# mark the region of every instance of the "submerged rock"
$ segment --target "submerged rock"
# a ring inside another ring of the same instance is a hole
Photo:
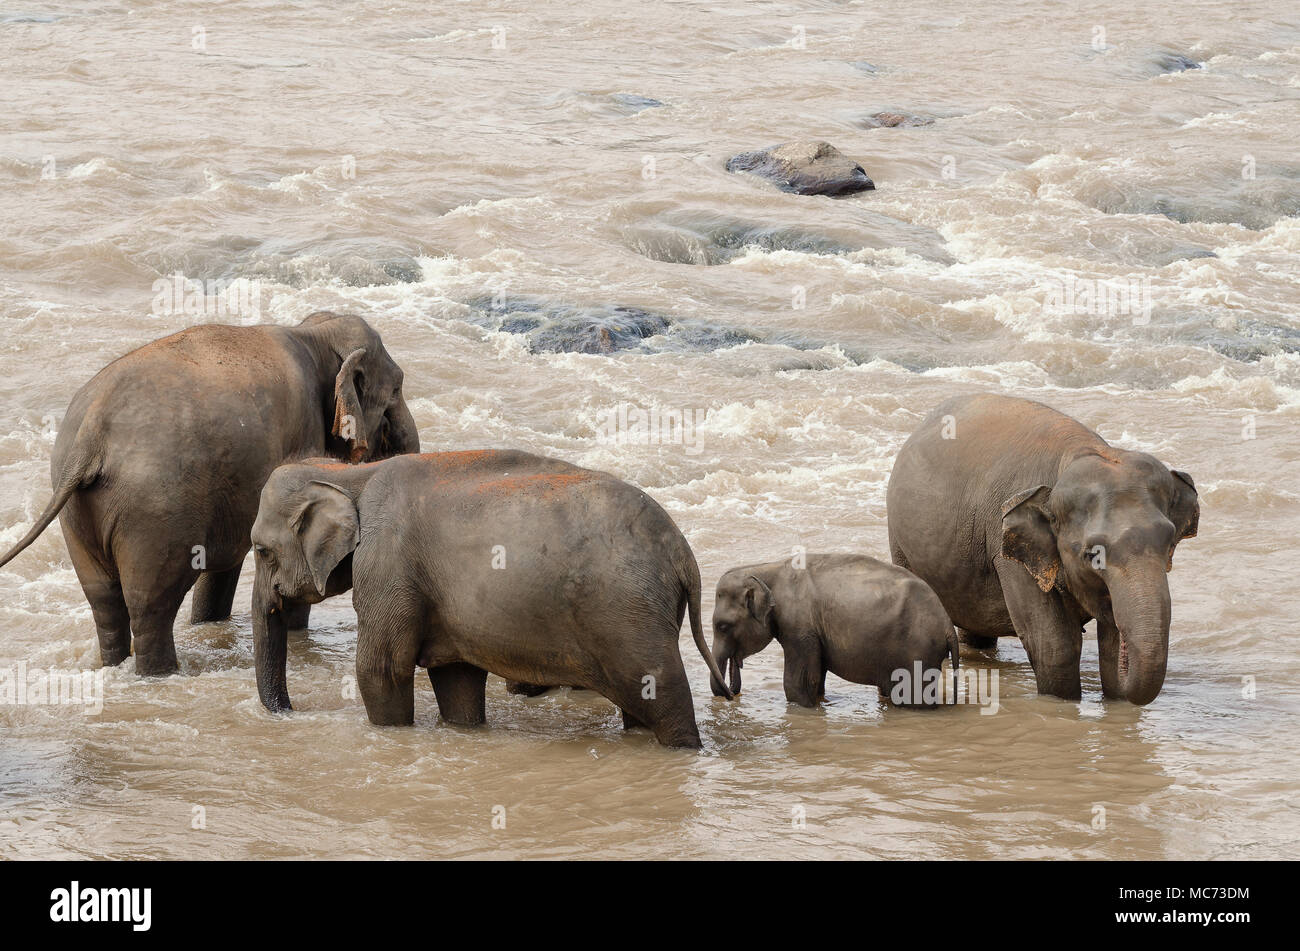
[[[1202,68],[1201,64],[1186,56],[1179,54],[1166,52],[1158,56],[1155,61],[1156,65],[1162,72],[1170,73]]]
[[[747,332],[719,325],[676,321],[664,315],[624,305],[577,305],[526,298],[499,299],[485,296],[467,302],[471,322],[492,330],[525,336],[531,352],[566,352],[605,354],[631,350],[647,352],[680,351],[709,351],[738,345],[757,338]]]
[[[1206,346],[1231,359],[1246,363],[1255,363],[1266,357],[1282,354],[1300,353],[1300,329],[1286,326],[1269,324],[1260,320],[1240,319],[1234,329],[1226,330],[1213,326],[1205,327],[1186,333],[1186,338],[1194,344]]]
[[[612,100],[631,114],[654,108],[664,107],[665,103],[649,97],[626,93],[616,93],[611,96]]]
[[[874,189],[874,184],[861,166],[826,142],[811,140],[790,142],[761,150],[734,155],[725,165],[728,172],[752,174],[769,180],[785,191],[806,195],[823,195],[836,196]]]
[[[1195,259],[1212,258],[1218,258],[1217,253],[1212,250],[1199,248],[1175,248],[1156,255],[1153,262],[1156,266],[1163,267],[1178,261]]]
[[[458,317],[479,327],[524,336],[531,353],[637,354],[700,353],[744,348],[719,365],[725,372],[743,374],[830,369],[848,364],[859,365],[883,358],[906,369],[919,373],[946,364],[924,348],[899,343],[893,332],[866,336],[852,332],[838,339],[806,335],[803,330],[770,328],[755,330],[702,320],[680,320],[636,307],[613,305],[583,305],[532,297],[501,298],[485,295],[464,302],[469,312]]]
[[[355,287],[414,283],[423,280],[423,269],[412,254],[379,238],[350,238],[318,241],[296,241],[273,239],[265,242],[239,260],[225,276],[259,278],[297,288],[334,282]]]
[[[865,127],[872,128],[894,128],[901,127],[908,128],[932,125],[935,120],[929,117],[895,112],[879,112],[866,117],[862,122]]]
[[[839,241],[832,237],[796,226],[771,225],[712,217],[690,220],[680,217],[640,226],[626,231],[627,245],[644,257],[667,263],[713,266],[726,264],[752,247],[767,251],[791,250],[803,253],[829,255],[850,253],[859,249],[861,244]]]
[[[855,206],[846,206],[855,209],[832,222],[824,215],[815,228],[802,221],[759,215],[744,217],[704,208],[678,208],[626,226],[622,235],[627,246],[641,255],[665,263],[711,266],[723,265],[755,249],[766,252],[785,251],[828,256],[849,254],[865,248],[899,248],[928,260],[952,263],[941,235],[932,229],[907,223]]]

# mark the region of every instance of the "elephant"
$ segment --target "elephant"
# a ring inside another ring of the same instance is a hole
[[[1081,423],[1041,403],[997,394],[978,394],[953,397],[935,408],[900,449],[887,488],[888,535],[893,561],[917,574],[935,590],[965,640],[977,648],[995,646],[997,637],[1019,635],[1033,668],[1038,692],[1074,701],[1081,698],[1080,665],[1083,625],[1095,618],[1103,696],[1143,705],[1156,699],[1166,675],[1171,606],[1167,577],[1177,543],[1198,533],[1199,503],[1193,479],[1146,453],[1115,448]]]
[[[51,461],[54,496],[28,534],[0,560],[2,566],[25,548],[58,516],[76,573],[91,606],[104,666],[118,665],[134,650],[139,675],[166,675],[179,670],[173,636],[174,621],[186,592],[194,588],[191,624],[229,618],[263,483],[277,465],[289,458],[323,454],[357,461],[419,451],[418,431],[402,394],[403,372],[385,350],[380,336],[360,316],[315,312],[295,326],[198,325],[142,346],[109,364],[75,394],[56,439]],[[305,611],[292,619],[296,628],[307,625]]]
[[[710,685],[716,696],[740,695],[743,659],[763,650],[774,638],[784,650],[784,686],[787,702],[814,708],[824,697],[827,672],[851,682],[877,686],[882,699],[921,697],[919,692],[896,694],[894,688],[913,678],[916,663],[937,682],[944,658],[950,655],[954,672],[961,664],[956,632],[937,595],[919,577],[904,569],[861,554],[806,554],[800,563],[788,560],[731,568],[718,581],[712,622],[714,633],[712,652],[719,669],[729,669],[729,684],[714,679]]]
[[[688,611],[693,638],[712,673],[719,673],[701,632],[699,567],[684,536],[666,512],[644,492],[608,474],[514,450],[482,450],[405,456],[357,466],[317,462],[282,465],[267,480],[252,533],[256,567],[253,608],[255,661],[259,698],[270,711],[291,709],[286,682],[286,610],[351,589],[358,622],[355,676],[369,719],[376,725],[411,725],[414,720],[414,669],[427,668],[441,718],[452,724],[470,726],[486,723],[485,682],[488,672],[522,684],[570,684],[598,691],[622,710],[624,727],[647,726],[664,746],[700,748],[691,693],[677,642],[683,617]]]

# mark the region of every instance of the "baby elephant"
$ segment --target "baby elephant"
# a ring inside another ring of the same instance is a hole
[[[351,589],[358,620],[357,684],[372,723],[409,726],[414,719],[414,668],[427,667],[441,716],[463,726],[485,723],[485,682],[488,671],[524,684],[574,684],[597,691],[622,708],[625,726],[647,725],[663,745],[698,748],[700,740],[678,641],[682,619],[688,612],[695,641],[712,672],[720,677],[701,630],[699,569],[688,543],[668,514],[644,492],[608,474],[521,452],[483,451],[412,455],[360,466],[312,462],[280,466],[266,483],[251,535],[257,557],[253,612],[255,657],[260,698],[272,710],[290,707],[285,684],[285,610]]]
[[[959,667],[959,647],[955,631],[938,597],[926,583],[905,569],[865,556],[848,554],[808,554],[802,568],[785,561],[734,568],[725,573],[718,583],[713,618],[713,654],[719,669],[729,666],[730,693],[740,693],[743,658],[760,652],[775,638],[784,650],[784,685],[787,701],[813,708],[824,696],[827,671],[852,682],[877,686],[882,698],[892,700],[899,684],[910,684],[901,696],[932,706],[933,700],[921,701],[922,685],[913,683],[918,661],[923,672],[940,670],[945,655],[951,657],[953,670]],[[715,678],[710,683],[715,695],[725,696],[728,688]]]

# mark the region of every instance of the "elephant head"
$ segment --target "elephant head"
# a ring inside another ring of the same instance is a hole
[[[418,432],[403,395],[403,372],[387,352],[378,333],[360,316],[317,312],[304,319],[298,329],[313,342],[321,375],[323,410],[328,433],[325,449],[334,456],[353,462],[377,460],[400,454],[419,452]]]
[[[745,658],[763,650],[776,635],[774,600],[771,588],[750,569],[728,571],[718,582],[712,618],[714,635],[712,652],[720,671],[726,672],[731,693],[738,695],[741,689],[741,670]],[[714,696],[726,696],[721,684],[711,675],[710,684]]]
[[[1160,693],[1166,670],[1171,609],[1167,577],[1178,542],[1197,533],[1200,506],[1193,480],[1187,473],[1170,469],[1149,454],[1107,449],[1105,453],[1086,453],[1067,462],[1054,485],[1029,487],[1008,498],[1003,506],[1001,555],[1024,565],[1044,593],[1057,589],[1067,593],[1091,616],[1119,631],[1117,687],[1124,698],[1136,704],[1147,704]]]
[[[291,709],[286,681],[287,627],[284,616],[285,603],[313,604],[351,588],[351,556],[359,538],[359,516],[353,496],[347,488],[328,480],[328,470],[307,465],[287,465],[276,469],[262,490],[260,508],[251,532],[255,556],[255,580],[253,607],[255,664],[260,697],[269,710]]]

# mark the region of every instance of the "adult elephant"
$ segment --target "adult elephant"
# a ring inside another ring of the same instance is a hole
[[[414,719],[414,670],[427,667],[442,718],[462,726],[485,723],[485,679],[489,672],[526,684],[572,684],[597,691],[621,708],[625,726],[647,726],[665,746],[700,747],[691,694],[678,644],[682,618],[688,614],[694,641],[714,677],[722,678],[701,632],[699,568],[688,543],[669,515],[643,491],[608,474],[515,450],[422,454],[354,467],[308,461],[279,467],[266,482],[252,534],[257,559],[253,611],[256,672],[260,699],[271,711],[287,709],[285,608],[351,590],[358,621],[356,680],[370,720],[377,725],[410,725]]]
[[[1083,624],[1096,618],[1103,695],[1144,705],[1159,695],[1166,671],[1171,610],[1167,576],[1178,541],[1197,534],[1199,503],[1192,478],[1146,453],[1117,449],[1077,421],[1037,402],[984,393],[955,397],[937,407],[903,445],[893,468],[887,492],[888,529],[893,561],[920,576],[935,590],[965,640],[977,646],[991,646],[999,636],[1019,635],[1032,664],[1040,693],[1078,700]]]
[[[74,396],[57,437],[51,461],[54,496],[29,533],[0,560],[1,567],[30,544],[58,515],[74,567],[93,612],[104,666],[120,664],[134,648],[138,673],[165,676],[179,669],[173,639],[173,623],[186,592],[195,587],[191,623],[228,618],[263,484],[274,468],[286,459],[323,454],[353,461],[419,451],[417,429],[402,394],[402,371],[385,350],[379,334],[358,316],[316,312],[294,327],[201,325],[158,340],[114,360]],[[306,626],[306,613],[298,614],[295,626]]]

